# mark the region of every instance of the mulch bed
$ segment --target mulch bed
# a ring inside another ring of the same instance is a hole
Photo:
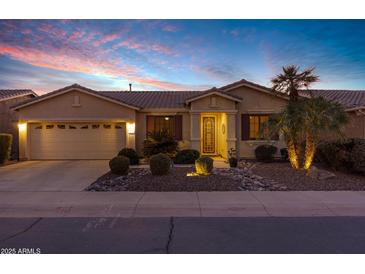
[[[142,169],[137,168],[130,169],[131,174],[127,177],[133,178],[124,187],[112,186],[113,191],[155,191],[164,192],[185,191],[189,192],[196,191],[239,191],[240,189],[241,183],[233,180],[228,177],[214,174],[207,176],[201,176],[197,177],[193,176],[186,176],[187,173],[195,170],[192,168],[188,168],[181,167],[177,168],[173,168],[168,175],[158,176],[154,176],[147,172],[144,175]],[[92,191],[106,191],[104,190],[99,190],[94,186],[101,183],[105,184],[109,180],[115,179],[119,176],[109,172],[101,177],[85,190]]]
[[[270,178],[286,186],[288,191],[323,191],[346,190],[365,190],[365,176],[358,174],[347,174],[347,173],[330,170],[329,171],[334,173],[336,177],[324,180],[320,180],[314,179],[306,175],[305,171],[297,171],[292,169],[289,163],[275,162],[273,163],[257,163],[252,169],[253,173],[266,178]],[[324,167],[318,167],[324,170]]]

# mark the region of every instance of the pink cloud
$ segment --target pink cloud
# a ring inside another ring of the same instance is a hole
[[[170,32],[177,32],[177,30],[178,30],[176,26],[172,25],[165,25],[162,29],[163,31]]]
[[[130,40],[125,40],[121,42],[114,45],[113,48],[116,49],[123,47],[130,49],[137,50],[143,52],[148,51],[152,51],[157,52],[162,54],[171,55],[174,53],[172,49],[168,47],[158,43],[144,43],[144,44]]]
[[[83,73],[93,75],[97,74],[123,78],[129,81],[143,85],[151,86],[155,88],[173,90],[186,89],[187,86],[171,82],[163,81],[146,76],[145,77],[138,67],[120,63],[117,59],[112,59],[105,57],[105,52],[101,51],[97,52],[96,48],[92,55],[63,49],[58,50],[54,49],[44,50],[19,46],[10,46],[0,42],[0,55],[3,54],[15,59],[29,64],[35,66],[62,71]]]
[[[73,41],[77,41],[78,40],[85,35],[85,32],[81,31],[77,31],[73,32],[69,38],[69,40]]]
[[[99,46],[104,44],[115,40],[121,37],[120,36],[120,35],[115,33],[114,34],[106,35],[104,36],[100,39],[94,42],[94,46]]]

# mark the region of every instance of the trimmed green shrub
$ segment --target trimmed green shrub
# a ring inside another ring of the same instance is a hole
[[[173,157],[176,153],[178,145],[178,142],[166,131],[160,131],[158,132],[148,133],[147,139],[144,140],[143,148],[143,152],[144,156],[149,157],[156,154],[162,153],[167,154]]]
[[[14,137],[10,134],[1,133],[0,136],[0,164],[4,164],[9,158],[10,157],[11,149],[13,138]]]
[[[177,164],[194,164],[197,159],[198,159],[200,155],[199,151],[192,149],[183,149],[185,150],[178,151],[176,155],[175,162]]]
[[[169,173],[171,166],[172,161],[168,155],[161,153],[154,155],[150,158],[150,168],[152,175],[165,175]]]
[[[259,145],[255,150],[255,156],[258,161],[263,162],[269,162],[273,161],[275,153],[277,152],[277,147],[270,145],[264,144],[266,145]]]
[[[109,166],[112,173],[120,175],[126,175],[128,174],[130,161],[129,158],[128,158],[124,156],[119,156],[115,157],[109,161]]]
[[[123,148],[118,154],[118,156],[124,156],[130,159],[130,165],[138,165],[139,163],[139,157],[137,153],[134,149],[130,148]]]
[[[196,173],[200,175],[210,175],[213,169],[213,164],[214,160],[212,158],[205,156],[203,157],[201,157],[195,161],[195,165]]]
[[[350,172],[354,172],[365,173],[365,139],[355,138],[351,139],[332,141],[324,141],[319,143],[317,147],[316,154],[316,160],[336,170],[340,170]]]

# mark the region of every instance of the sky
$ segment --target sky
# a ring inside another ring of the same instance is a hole
[[[201,90],[225,85],[241,79],[245,79],[269,87],[271,78],[280,73],[282,66],[294,64],[302,68],[315,67],[315,72],[321,79],[312,88],[355,89],[365,89],[365,20],[0,20],[0,89],[29,88],[40,94],[48,92],[76,83],[97,90],[128,90],[128,84],[132,82],[134,90]]]

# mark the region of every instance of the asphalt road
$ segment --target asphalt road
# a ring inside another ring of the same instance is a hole
[[[282,218],[267,217],[253,218],[177,218],[172,218],[29,218],[0,218],[0,247],[2,253],[39,253],[175,253],[317,253],[365,253],[365,217],[338,217]]]

